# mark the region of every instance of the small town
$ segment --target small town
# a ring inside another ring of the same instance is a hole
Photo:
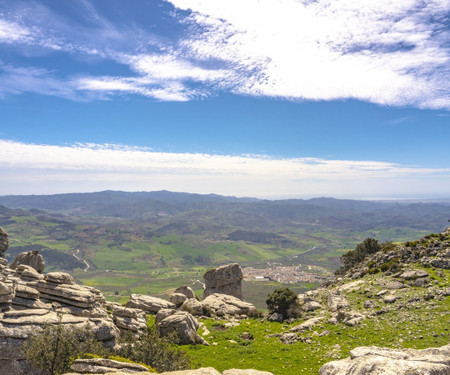
[[[243,269],[244,279],[249,280],[274,281],[282,283],[316,282],[320,282],[326,280],[330,275],[313,273],[305,271],[303,265],[298,265],[296,266],[281,266],[259,269],[252,267],[244,267]]]

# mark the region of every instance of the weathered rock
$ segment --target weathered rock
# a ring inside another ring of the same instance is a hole
[[[399,277],[405,280],[414,280],[418,278],[428,277],[429,276],[427,272],[423,270],[407,270],[403,272]]]
[[[44,279],[44,275],[41,274],[36,271],[33,267],[26,265],[23,264],[18,266],[15,270],[15,271],[14,275],[22,280],[22,281],[27,282],[35,282]]]
[[[386,284],[386,288],[388,289],[395,290],[406,288],[408,286],[400,282],[396,281],[391,281]]]
[[[227,314],[232,315],[246,315],[250,314],[256,310],[253,304],[246,302],[242,301],[239,299],[230,295],[214,293],[214,294],[208,296],[202,301],[202,305],[213,312],[214,314],[222,316]]]
[[[207,345],[206,341],[197,334],[197,330],[199,326],[198,322],[192,315],[185,311],[177,311],[167,316],[161,316],[156,320],[160,336],[165,337],[174,332],[177,334],[179,344],[183,345],[199,343]],[[161,310],[164,312],[168,310]]]
[[[147,326],[146,313],[140,309],[130,308],[119,305],[111,304],[112,314],[112,318],[115,324],[119,329],[123,333],[131,332],[133,334],[142,335],[145,331]]]
[[[170,298],[170,301],[178,307],[179,307],[188,299],[184,294],[178,293],[173,293]]]
[[[310,330],[322,320],[322,318],[320,317],[314,317],[316,318],[311,318],[302,323],[302,324],[295,326],[288,331],[290,332],[299,332],[307,330]]]
[[[283,322],[284,318],[282,314],[280,313],[276,313],[276,312],[272,314],[267,318],[268,321],[279,322]]]
[[[127,374],[134,373],[143,374],[150,373],[147,368],[141,365],[137,364],[122,362],[114,360],[109,359],[97,358],[92,359],[76,359],[70,369],[72,371],[79,374],[84,374],[88,373],[93,374],[104,374],[110,372],[116,373],[120,371]]]
[[[45,265],[44,259],[40,253],[36,250],[32,251],[19,253],[12,263],[10,268],[14,270],[20,265],[26,265],[30,266],[35,269],[38,273],[42,273],[44,271]]]
[[[226,370],[221,374],[226,375],[273,375],[271,372],[255,370],[253,369],[228,369],[230,370]]]
[[[100,296],[90,288],[75,284],[74,285],[68,284],[58,284],[41,280],[36,283],[37,290],[41,293],[41,298],[52,301],[57,301],[72,306],[83,308],[91,308]],[[103,300],[98,301],[103,303]]]
[[[313,301],[308,301],[310,302],[306,302],[301,308],[303,311],[308,312],[314,311],[319,309],[322,307],[320,303]]]
[[[337,293],[330,292],[328,295],[328,307],[330,311],[335,312],[342,309],[347,309],[351,306],[350,305],[345,295],[341,294],[335,294]]]
[[[70,274],[62,272],[50,272],[45,275],[44,278],[46,281],[58,284],[65,284],[72,285],[76,284],[74,279]]]
[[[390,304],[395,302],[398,298],[397,296],[390,294],[383,296],[383,301],[386,303]]]
[[[293,332],[284,332],[280,337],[280,341],[284,343],[284,344],[291,345],[295,343],[299,340],[299,338],[297,334]]]
[[[135,308],[141,309],[147,313],[157,313],[161,309],[172,309],[176,307],[173,303],[167,301],[160,298],[144,295],[138,294],[131,294],[131,299],[127,302],[126,307]]]
[[[9,246],[8,234],[7,233],[1,226],[0,228],[0,257],[3,258],[4,256],[4,254],[7,250]]]
[[[194,298],[190,298],[184,302],[180,308],[181,310],[186,311],[192,314],[192,315],[199,316],[203,315],[203,307],[201,302]]]
[[[195,298],[196,298],[195,294],[192,288],[191,288],[188,286],[184,285],[179,287],[173,292],[175,293],[179,293],[185,295],[188,299]]]
[[[203,297],[205,298],[215,293],[231,295],[242,300],[242,285],[243,275],[241,267],[235,263],[207,271],[204,275],[205,284],[205,288]]]
[[[169,372],[165,372],[158,375],[221,375],[218,371],[213,368],[209,367],[207,368],[194,369],[188,370],[175,371]]]
[[[350,358],[325,364],[319,371],[319,375],[407,375],[446,375],[450,374],[450,344],[440,348],[432,348],[420,350],[408,349],[392,349],[372,347],[362,347],[356,348],[350,352]]]

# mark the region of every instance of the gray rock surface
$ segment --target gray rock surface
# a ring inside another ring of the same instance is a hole
[[[147,325],[146,313],[140,309],[125,307],[119,304],[109,304],[110,308],[112,311],[112,318],[115,324],[119,329],[121,333],[126,333],[130,332],[134,335],[138,336],[144,333],[146,329]]]
[[[120,371],[127,374],[133,373],[140,374],[148,374],[150,373],[147,368],[139,364],[127,363],[109,359],[97,358],[92,359],[76,359],[70,369],[73,373],[80,374],[84,374],[88,373],[95,374],[104,374],[110,372],[116,373]]]
[[[184,302],[180,308],[181,310],[186,311],[192,314],[192,315],[199,316],[203,315],[203,307],[201,302],[194,298],[190,298]]]
[[[0,229],[0,257],[4,258],[4,254],[7,250],[9,246],[8,234],[7,233],[1,226]]]
[[[207,345],[206,341],[197,334],[197,330],[199,327],[198,321],[189,313],[185,311],[179,311],[164,309],[157,314],[155,321],[158,327],[160,336],[165,337],[172,333],[176,333],[178,337],[178,343],[183,345],[199,343]]]
[[[255,370],[253,369],[228,369],[230,370],[226,370],[221,374],[226,375],[273,375],[271,372]]]
[[[205,287],[203,298],[205,298],[216,293],[230,295],[242,300],[242,285],[243,275],[241,267],[235,263],[207,271],[204,275]]]
[[[202,368],[198,369],[186,370],[177,371],[160,373],[160,375],[221,375],[218,371],[211,367],[207,367],[209,368]]]
[[[30,266],[35,269],[38,273],[42,273],[44,271],[45,265],[44,259],[40,253],[36,250],[32,250],[34,251],[23,252],[17,255],[11,265],[10,268],[14,270],[20,265],[26,265]]]
[[[191,288],[188,286],[184,285],[179,287],[173,292],[175,293],[179,293],[185,295],[188,299],[192,298],[196,298],[195,294],[192,288]]]
[[[171,302],[177,306],[175,307],[179,307],[188,299],[184,294],[178,293],[173,293],[170,298],[170,302]]]
[[[127,302],[126,307],[135,308],[141,309],[147,313],[157,313],[161,309],[172,309],[176,307],[173,303],[160,298],[145,295],[137,294],[131,294],[131,299]]]
[[[331,291],[328,295],[328,307],[330,311],[335,312],[342,309],[347,309],[351,306],[350,305],[345,295],[341,294],[337,294]]]
[[[220,316],[227,315],[246,315],[250,314],[256,310],[253,304],[243,301],[233,296],[224,294],[215,293],[205,298],[201,304],[215,314]]]
[[[420,350],[408,349],[392,349],[373,347],[360,347],[353,349],[350,353],[350,357],[343,360],[330,362],[324,365],[319,371],[319,375],[446,375],[450,374],[450,344],[439,348],[432,348]]]

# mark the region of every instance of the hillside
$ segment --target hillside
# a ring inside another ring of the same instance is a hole
[[[416,239],[430,232],[439,231],[446,222],[450,207],[448,203],[418,203],[372,202],[319,198],[307,200],[284,200],[276,201],[168,192],[148,192],[131,193],[107,191],[97,193],[52,195],[48,196],[0,196],[0,224],[9,232],[13,241],[6,256],[11,260],[19,252],[37,249],[45,255],[48,270],[68,270],[81,282],[87,285],[98,286],[109,299],[121,301],[132,292],[168,295],[171,289],[182,283],[190,284],[198,291],[201,286],[197,281],[206,268],[238,261],[241,265],[262,268],[280,266],[301,266],[314,273],[332,272],[339,267],[339,257],[367,237],[375,237],[381,241],[403,241]],[[250,299],[260,307],[264,307],[264,299],[270,289],[280,284],[276,281],[264,282],[245,281],[244,286],[250,293]],[[288,285],[299,293],[317,285],[319,281],[303,283],[293,278]]]

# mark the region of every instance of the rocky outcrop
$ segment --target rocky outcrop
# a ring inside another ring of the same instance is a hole
[[[3,258],[5,253],[7,250],[9,246],[8,234],[7,233],[1,226],[0,229],[0,257]]]
[[[112,313],[112,318],[115,324],[119,329],[122,334],[130,333],[136,336],[140,336],[145,332],[147,325],[147,321],[146,314],[143,310],[134,308],[125,307],[117,303],[112,303],[108,306]]]
[[[450,374],[450,344],[440,348],[432,348],[420,350],[408,349],[392,349],[373,347],[359,347],[352,350],[349,358],[343,360],[330,362],[321,367],[319,375],[410,375],[415,374],[442,375],[446,375]]]
[[[172,309],[176,307],[175,304],[160,298],[145,295],[137,294],[131,294],[131,299],[127,302],[126,307],[135,308],[141,309],[147,313],[156,313],[162,309]]]
[[[186,370],[170,372],[164,372],[159,375],[221,375],[218,371],[213,368],[209,367],[210,368],[203,368],[190,370]],[[260,371],[251,369],[232,369],[228,370],[225,370],[222,375],[273,375],[272,373],[264,371]]]
[[[186,311],[192,314],[192,315],[199,316],[203,315],[203,306],[201,302],[194,298],[190,298],[183,303],[180,308],[181,310]]]
[[[205,284],[205,288],[203,297],[205,298],[216,293],[230,295],[242,300],[242,285],[243,275],[241,267],[235,263],[207,271],[204,275]]]
[[[156,316],[155,323],[157,324],[159,331],[160,337],[166,337],[173,333],[177,333],[178,343],[182,345],[193,344],[198,343],[208,345],[205,340],[198,335],[197,332],[199,325],[198,321],[189,313],[185,311],[179,311],[168,309],[161,309]]]
[[[191,288],[188,286],[184,285],[179,287],[173,292],[175,293],[179,293],[185,295],[188,299],[195,298],[196,298],[195,294],[192,288]]]
[[[94,374],[105,374],[112,373],[116,375],[125,374],[149,374],[150,372],[147,368],[139,364],[122,362],[114,360],[109,359],[97,358],[92,359],[76,359],[70,369],[72,372],[69,374],[85,374],[89,373]]]
[[[45,265],[44,259],[42,255],[36,250],[32,251],[19,253],[10,266],[11,269],[15,269],[21,265],[26,265],[30,266],[35,269],[38,273],[42,273],[44,271]]]
[[[253,304],[243,301],[237,298],[230,295],[215,293],[205,298],[202,302],[202,305],[207,309],[208,309],[215,314],[220,316],[229,315],[247,315],[251,314],[256,311],[256,310]]]

